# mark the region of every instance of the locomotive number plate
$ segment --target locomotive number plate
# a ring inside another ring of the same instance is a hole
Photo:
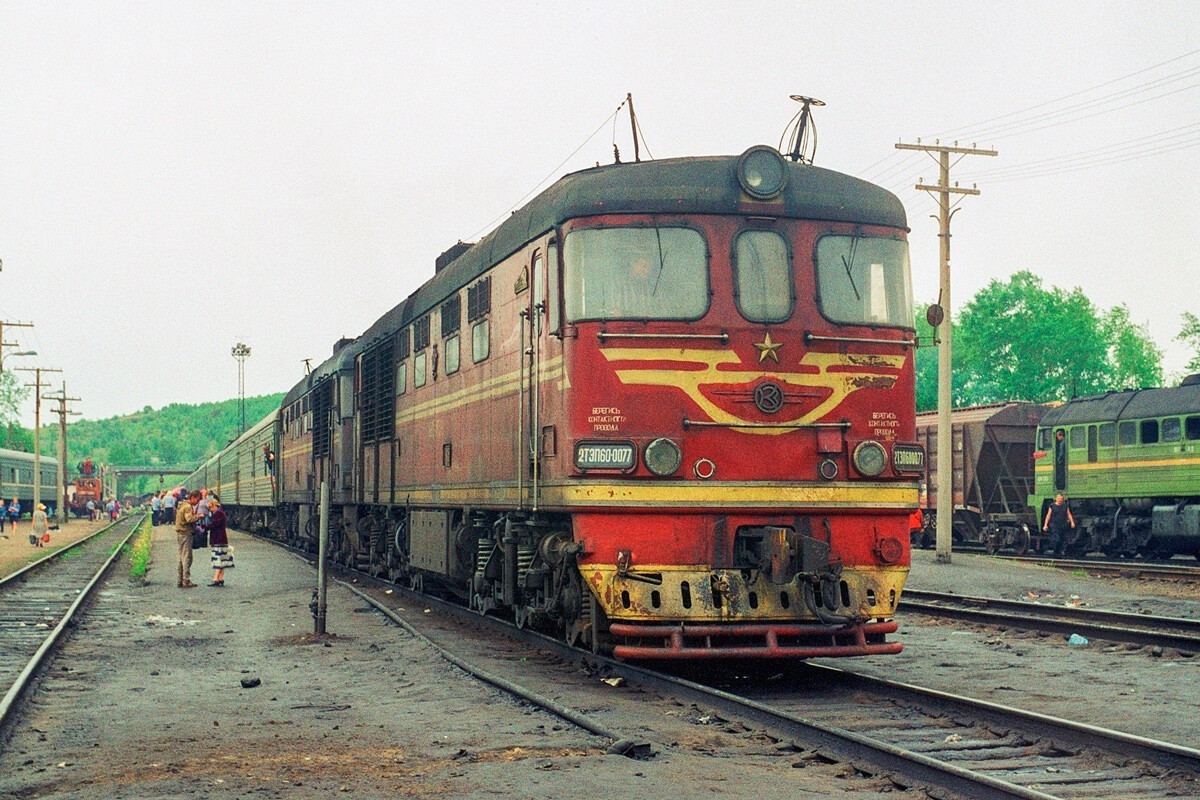
[[[922,447],[911,445],[896,445],[893,450],[893,466],[897,472],[923,472],[925,464],[925,453]]]
[[[580,442],[575,449],[575,461],[576,467],[583,470],[590,469],[605,469],[626,470],[634,467],[634,447],[632,443],[626,442]]]

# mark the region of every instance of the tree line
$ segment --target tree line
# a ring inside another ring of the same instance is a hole
[[[1145,325],[1135,324],[1126,305],[1101,310],[1077,287],[1070,290],[1045,286],[1040,277],[1023,270],[1003,281],[993,280],[966,303],[951,322],[953,355],[952,400],[954,407],[1018,400],[1045,403],[1109,391],[1164,386],[1161,349],[1153,342]],[[938,357],[935,336],[922,305],[914,315],[920,346],[916,358],[918,411],[936,409]],[[1178,337],[1195,352],[1186,369],[1190,372],[1200,371],[1200,318],[1186,311]]]

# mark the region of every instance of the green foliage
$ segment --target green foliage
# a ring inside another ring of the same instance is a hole
[[[129,556],[131,577],[138,578],[144,578],[150,561],[152,528],[149,517],[145,517],[139,526],[139,530],[133,538]]]
[[[29,394],[30,390],[12,371],[0,372],[0,426],[11,428],[18,420],[21,404]]]
[[[919,304],[915,314],[914,326],[916,330],[919,344],[915,359],[916,401],[917,412],[936,410],[938,399],[938,366],[939,362],[938,345],[934,330],[926,321],[926,310],[933,302]],[[961,397],[965,372],[956,368],[952,373],[952,402],[957,405],[956,399]],[[947,318],[940,327],[952,325],[952,337],[959,336],[959,326]],[[956,339],[952,339],[952,345],[957,348]],[[959,363],[960,357],[955,355],[955,363]]]
[[[1045,288],[1040,278],[1025,270],[1012,276],[1007,282],[993,281],[963,307],[954,332],[955,374],[954,405],[969,405],[1010,400],[1045,402],[1130,387],[1162,385],[1161,352],[1151,341],[1145,328],[1133,323],[1125,306],[1099,312],[1080,289]]]
[[[1189,346],[1195,352],[1185,367],[1188,372],[1200,372],[1200,318],[1190,312],[1184,312],[1182,316],[1183,324],[1179,334],[1175,338]]]
[[[239,424],[238,400],[233,400],[195,405],[171,404],[157,411],[153,410],[99,420],[80,420],[69,425],[67,434],[69,476],[75,477],[78,463],[90,456],[96,464],[164,466],[193,466],[222,449],[237,436]],[[249,428],[279,406],[283,394],[246,398],[246,423]],[[160,488],[159,476],[141,476],[123,484],[123,491],[144,492]],[[42,433],[42,453],[52,455],[57,452],[58,427],[44,426]],[[180,478],[167,476],[161,486],[174,485]]]

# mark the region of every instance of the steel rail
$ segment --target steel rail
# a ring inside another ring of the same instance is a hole
[[[934,785],[965,796],[982,800],[1058,800],[1054,796],[1008,782],[853,732],[804,718],[719,689],[596,654],[585,653],[563,641],[494,617],[483,615],[446,600],[415,592],[359,571],[338,565],[336,569],[353,574],[357,579],[394,590],[395,596],[405,596],[463,619],[468,619],[501,633],[536,643],[569,658],[587,658],[631,682],[711,707],[721,712],[749,719],[780,732],[785,737],[801,739],[817,748],[833,753],[845,761],[866,760],[880,768],[902,774],[916,783]],[[297,554],[311,563],[311,555],[274,541]],[[368,601],[371,606],[382,611],[381,603]],[[393,621],[399,616],[385,612]]]
[[[111,522],[85,537],[73,543],[66,545],[47,554],[41,558],[28,564],[16,571],[0,578],[0,587],[26,573],[31,572],[45,563],[53,560],[72,550],[85,544],[93,539],[106,533],[121,520]]]
[[[124,545],[140,527],[146,517],[144,513],[139,516],[119,519],[78,543],[91,540],[100,534],[111,530],[127,521],[133,521],[129,531],[78,594],[55,627],[42,642],[0,701],[0,730],[4,727],[23,692],[47,655],[63,636],[76,613],[102,578],[109,567],[120,554]],[[51,561],[49,557],[34,563],[39,565]],[[74,547],[56,551],[55,556],[68,551]]]
[[[1200,620],[1136,614],[1110,610],[1051,605],[1013,600],[912,590],[905,590],[900,606],[907,610],[926,615],[1064,634],[1078,633],[1096,638],[1148,646],[1160,645],[1195,653],[1200,651]]]
[[[1176,578],[1191,581],[1200,581],[1200,565],[1194,566],[1146,563],[1138,561],[1107,561],[1080,559],[1057,559],[1050,556],[1036,556],[992,555],[993,558],[1034,564],[1068,570],[1080,570],[1119,577],[1139,577]]]

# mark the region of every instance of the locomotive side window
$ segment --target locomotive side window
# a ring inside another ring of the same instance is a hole
[[[468,322],[471,326],[472,340],[472,357],[473,363],[478,363],[486,359],[490,352],[490,323],[488,318],[491,308],[491,277],[485,277],[467,290],[467,310]]]
[[[1102,447],[1114,447],[1116,440],[1116,427],[1115,423],[1104,423],[1099,426],[1099,445]]]
[[[701,318],[709,307],[709,293],[706,244],[700,234],[690,228],[647,228],[576,229],[567,235],[564,244],[564,289],[568,322],[603,320],[691,320]]]
[[[859,236],[827,235],[818,239],[815,256],[819,307],[825,317],[835,323],[899,327],[912,327],[913,319],[908,245],[904,241]]]
[[[414,323],[412,327],[413,331],[413,349],[416,353],[413,364],[414,384],[415,388],[423,387],[427,380],[427,352],[430,342],[430,325],[429,316],[427,315]]]
[[[1118,440],[1120,445],[1133,445],[1137,443],[1136,428],[1136,423],[1131,421],[1119,423],[1118,432]]]
[[[461,296],[457,294],[441,305],[441,330],[444,341],[445,361],[445,375],[455,374],[459,369],[460,363],[460,342],[459,331],[461,327]]]
[[[1185,432],[1185,438],[1190,441],[1200,440],[1200,416],[1195,416],[1191,417],[1187,417],[1184,424]]]
[[[1037,431],[1037,450],[1046,451],[1050,449],[1051,436],[1051,432],[1049,428],[1042,428]]]
[[[1082,426],[1078,426],[1070,429],[1069,438],[1069,445],[1071,449],[1081,449],[1086,446],[1086,427]]]
[[[398,334],[396,343],[398,363],[396,367],[395,386],[395,393],[398,397],[406,392],[407,384],[408,364],[407,360],[410,354],[410,333],[408,328],[403,328]]]
[[[1141,444],[1153,444],[1159,442],[1159,425],[1157,420],[1146,420],[1141,422],[1140,426],[1141,432]]]
[[[1168,418],[1161,421],[1161,437],[1163,442],[1177,442],[1181,441],[1182,432],[1179,418]]]
[[[747,321],[762,323],[776,323],[786,321],[791,315],[793,304],[793,286],[788,249],[784,239],[776,233],[768,231],[745,231],[738,235],[735,245],[736,299],[739,311]]]

